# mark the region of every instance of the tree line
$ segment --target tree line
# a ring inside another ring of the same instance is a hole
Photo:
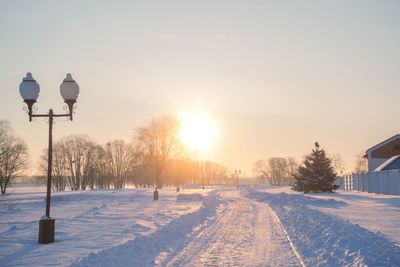
[[[178,186],[190,183],[211,185],[229,183],[229,172],[227,168],[211,161],[197,161],[184,154],[180,154],[165,160],[162,165],[157,158],[153,155],[141,150],[138,143],[128,143],[122,140],[116,140],[108,142],[104,145],[97,144],[86,135],[71,135],[62,138],[53,144],[52,187],[53,191],[99,189],[120,188],[127,186],[139,188],[153,187],[157,181],[158,188],[165,186]],[[43,175],[47,174],[47,149],[42,154],[40,167]],[[43,179],[48,179],[44,175]]]
[[[257,160],[253,165],[253,173],[258,179],[260,183],[267,183],[271,185],[278,186],[285,186],[292,185],[297,182],[296,177],[302,172],[308,156],[307,154],[300,165],[294,157],[272,157],[266,160],[264,159]],[[339,154],[332,154],[329,156],[324,155],[328,158],[331,165],[336,174],[343,174],[344,168],[344,164],[342,158]],[[360,160],[357,160],[355,170],[357,171],[360,164]]]
[[[187,150],[178,137],[180,124],[178,120],[174,117],[165,116],[153,119],[145,126],[136,128],[133,140],[129,142],[122,140],[113,140],[100,145],[87,135],[71,135],[63,137],[53,144],[52,163],[52,190],[56,191],[73,190],[82,190],[108,188],[123,188],[127,186],[132,186],[138,188],[155,186],[159,188],[173,185],[178,187],[184,184],[192,183],[209,185],[214,184],[224,184],[233,182],[233,178],[226,167],[211,161],[200,161],[195,158],[192,152]],[[5,194],[7,186],[15,178],[27,172],[28,168],[28,151],[26,143],[21,139],[16,137],[7,121],[0,120],[0,177],[1,193]],[[39,179],[45,181],[47,177],[48,159],[48,150],[44,149],[40,158],[39,170],[40,174]]]
[[[123,188],[128,185],[139,188],[155,186],[159,188],[166,185],[173,185],[178,186],[189,183],[210,185],[211,184],[230,184],[236,181],[235,175],[224,166],[210,161],[198,161],[192,152],[187,150],[178,137],[179,123],[175,117],[166,116],[153,119],[142,127],[136,128],[134,138],[129,142],[122,140],[115,140],[102,144],[95,143],[88,135],[72,135],[64,137],[54,143],[53,150],[52,189],[56,191],[71,190],[83,190],[99,188]],[[5,194],[7,188],[12,180],[27,173],[29,160],[27,144],[21,139],[17,137],[11,128],[9,122],[0,119],[0,184],[1,194]],[[272,185],[293,185],[302,166],[292,157],[273,157],[266,160],[262,159],[257,161],[253,165],[253,172],[261,183],[268,183]],[[332,166],[337,173],[343,173],[343,162],[339,154],[332,154],[331,159]],[[39,166],[43,181],[47,172],[47,150],[43,150]],[[357,159],[355,172],[365,168],[365,159]]]
[[[253,165],[253,172],[258,178],[261,183],[268,183],[272,185],[291,185],[294,181],[294,176],[299,165],[293,157],[289,157],[285,158],[281,157],[272,157],[267,160],[261,159],[256,161]]]

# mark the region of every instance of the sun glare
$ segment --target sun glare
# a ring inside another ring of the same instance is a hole
[[[182,142],[189,148],[195,150],[199,152],[203,152],[209,149],[216,136],[217,132],[216,127],[214,122],[211,118],[204,114],[198,113],[189,113],[183,115],[180,119],[181,126],[179,135]]]

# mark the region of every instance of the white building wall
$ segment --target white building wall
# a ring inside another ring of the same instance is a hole
[[[384,158],[372,158],[372,151],[368,152],[368,172],[372,172],[383,163],[388,159]]]
[[[383,163],[388,159],[382,158],[368,158],[368,172],[372,172]]]

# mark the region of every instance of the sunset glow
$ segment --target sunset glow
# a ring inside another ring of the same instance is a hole
[[[180,120],[181,126],[179,136],[182,142],[189,148],[197,151],[198,152],[203,152],[209,149],[214,141],[217,134],[216,126],[214,120],[204,114],[200,113],[188,113],[181,116]]]

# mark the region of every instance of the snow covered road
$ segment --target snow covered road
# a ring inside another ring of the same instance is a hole
[[[38,220],[44,210],[44,188],[37,190],[33,188],[15,188],[15,192],[2,198],[0,205],[0,266],[146,266],[339,266],[400,266],[400,245],[395,237],[398,224],[400,201],[398,196],[380,196],[360,193],[310,194],[305,195],[292,192],[287,188],[275,188],[256,185],[237,189],[233,187],[185,188],[178,194],[174,188],[162,188],[160,201],[152,201],[152,189],[99,190],[72,192],[57,192],[53,194],[52,213],[56,218],[56,242],[48,245],[37,244]],[[376,232],[374,218],[384,220]]]
[[[228,200],[228,204],[220,214],[203,229],[196,234],[192,239],[175,257],[168,261],[167,266],[301,266],[301,262],[295,253],[285,233],[279,220],[271,209],[267,204],[254,201],[240,195],[239,191],[235,190],[222,192],[219,194],[221,198]]]

